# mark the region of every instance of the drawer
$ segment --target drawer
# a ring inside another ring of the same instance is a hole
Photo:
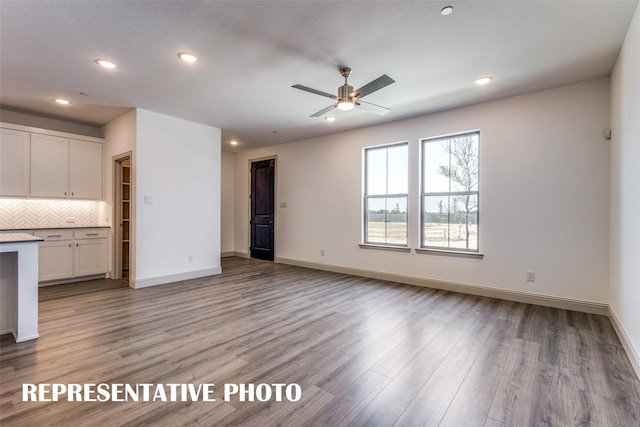
[[[93,239],[108,238],[108,229],[80,229],[74,231],[74,239]]]
[[[72,240],[73,236],[73,230],[68,230],[52,229],[50,230],[38,230],[34,232],[34,235],[42,238],[46,241],[68,240]]]

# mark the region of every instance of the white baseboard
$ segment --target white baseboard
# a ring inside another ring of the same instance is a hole
[[[130,281],[131,287],[138,289],[146,287],[160,285],[175,282],[209,276],[220,274],[222,271],[220,267],[211,268],[186,272],[146,278],[135,278]]]
[[[20,338],[19,340],[16,332],[15,329],[11,328],[12,329],[4,330],[0,331],[0,335],[4,335],[9,334],[13,335],[15,342],[18,343],[35,339],[39,338],[39,334],[32,335]]]
[[[62,284],[66,284],[91,280],[108,278],[106,274],[102,274],[92,275],[79,277],[62,279],[43,282],[38,282],[38,287],[43,287]]]
[[[26,341],[33,340],[39,338],[39,334],[32,335],[20,338],[19,340],[17,336],[17,335],[14,331],[14,336],[16,343],[24,342]]]
[[[462,293],[519,302],[570,310],[603,315],[609,315],[609,308],[608,304],[542,295],[461,283],[437,280],[362,269],[304,261],[287,258],[276,257],[275,262],[309,268],[334,272],[400,283]]]
[[[631,364],[638,378],[640,379],[640,353],[634,345],[619,319],[614,310],[609,305],[609,312],[608,314],[612,324],[629,358]]]

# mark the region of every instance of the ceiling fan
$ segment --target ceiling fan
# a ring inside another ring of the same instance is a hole
[[[348,85],[347,80],[351,73],[351,68],[347,67],[343,67],[339,69],[346,82],[338,88],[338,95],[332,95],[328,93],[297,84],[291,87],[337,100],[337,102],[311,115],[310,117],[319,117],[335,108],[345,111],[351,110],[355,107],[380,115],[386,115],[391,109],[360,100],[362,98],[395,82],[395,81],[385,74],[372,81],[358,89],[354,91],[352,86]]]

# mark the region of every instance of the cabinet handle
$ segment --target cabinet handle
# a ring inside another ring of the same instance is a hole
[[[69,243],[69,247],[72,247],[71,243],[70,245]]]
[[[86,236],[98,236],[98,233],[87,233]]]
[[[66,190],[64,193],[65,197],[67,194]]]
[[[50,238],[63,237],[59,234],[57,235],[47,235],[48,238]]]

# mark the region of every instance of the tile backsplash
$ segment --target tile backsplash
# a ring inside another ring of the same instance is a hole
[[[86,227],[97,226],[99,222],[99,202],[82,200],[49,200],[0,198],[0,229],[56,228],[71,227]]]

